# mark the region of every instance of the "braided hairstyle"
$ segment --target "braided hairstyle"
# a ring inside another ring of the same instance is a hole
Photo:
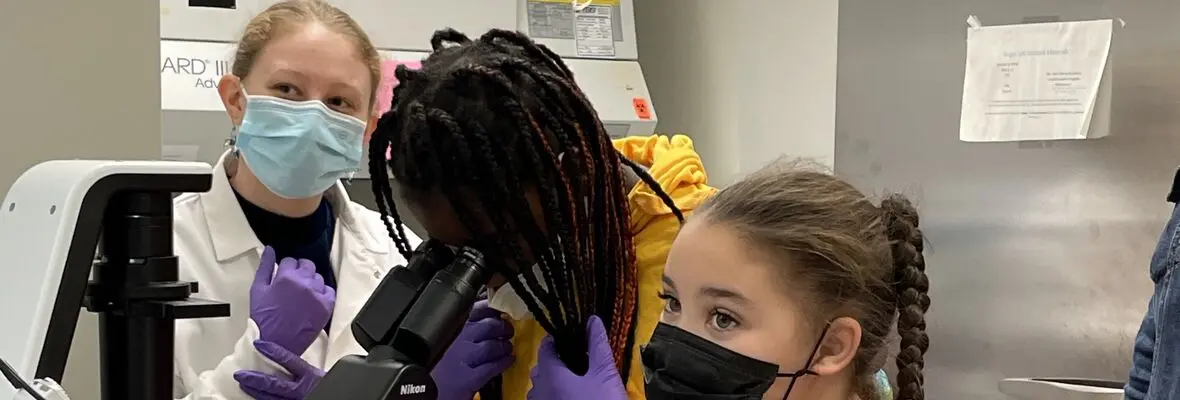
[[[474,41],[453,29],[437,31],[431,40],[433,51],[416,71],[399,66],[391,111],[381,117],[370,143],[369,165],[377,206],[400,252],[408,256],[411,251],[391,187],[391,176],[404,192],[411,206],[447,204],[465,231],[464,242],[448,244],[475,246],[498,264],[493,265],[525,302],[538,323],[554,338],[559,357],[576,373],[588,369],[586,322],[592,314],[602,317],[618,367],[628,376],[638,297],[636,269],[622,165],[628,167],[682,218],[671,199],[642,167],[618,155],[601,121],[562,60],[549,49],[516,32],[493,29]],[[535,264],[541,274],[520,273]]]
[[[898,389],[898,399],[924,399],[923,381],[924,356],[929,347],[929,338],[926,332],[925,314],[930,307],[929,282],[925,271],[924,248],[924,239],[919,228],[919,217],[917,211],[906,198],[894,195],[881,202],[887,237],[891,240],[894,274],[892,283],[896,294],[897,324],[897,331],[901,339],[900,350],[896,358]]]
[[[874,375],[883,365],[890,331],[895,322],[901,341],[896,363],[898,370],[896,400],[924,400],[923,378],[924,356],[929,346],[925,318],[930,302],[923,250],[924,237],[918,227],[918,212],[904,196],[890,195],[877,206],[851,185],[823,170],[798,162],[777,162],[722,190],[697,210],[697,218],[732,229],[759,251],[784,262],[781,273],[789,286],[786,293],[807,306],[800,308],[808,313],[809,326],[821,326],[827,321],[842,317],[854,318],[862,328],[861,341],[852,364],[858,396],[863,399],[880,398]]]

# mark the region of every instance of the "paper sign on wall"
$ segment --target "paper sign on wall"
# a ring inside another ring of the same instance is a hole
[[[1063,22],[973,27],[968,28],[967,51],[959,140],[977,142],[1071,139],[1081,139],[1105,136],[1109,119],[1111,76],[1108,60],[1111,47],[1113,20]]]
[[[217,91],[217,86],[221,77],[230,72],[231,62],[234,46],[227,43],[216,43],[161,40],[160,78],[161,82],[161,106],[162,110],[185,111],[223,111],[224,109]]]

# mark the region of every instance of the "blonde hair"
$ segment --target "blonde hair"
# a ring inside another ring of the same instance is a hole
[[[369,67],[371,78],[371,103],[376,104],[376,89],[381,79],[381,62],[380,55],[368,36],[354,19],[342,10],[322,0],[283,0],[272,5],[252,19],[247,25],[235,53],[231,73],[240,78],[246,78],[258,56],[271,41],[290,28],[316,22],[352,39],[362,60]]]

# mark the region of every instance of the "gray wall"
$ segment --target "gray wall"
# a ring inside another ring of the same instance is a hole
[[[715,186],[725,186],[781,156],[812,158],[830,166],[833,160],[833,128],[835,116],[838,2],[832,0],[634,0],[640,59],[655,107],[660,111],[657,132],[687,134],[692,138],[709,174],[709,183]]]
[[[63,1],[0,1],[0,87],[5,91],[0,100],[0,119],[3,123],[4,144],[0,146],[0,192],[7,193],[9,185],[28,167],[45,160],[78,158],[101,159],[154,159],[160,157],[160,90],[157,66],[159,54],[159,12],[154,3],[67,0]],[[75,337],[71,358],[65,373],[64,384],[75,400],[98,399],[98,387],[96,317],[84,315]]]
[[[1162,0],[1122,1],[1081,0],[1007,1],[844,0],[840,2],[836,171],[867,191],[900,190],[918,200],[929,245],[928,259],[933,304],[928,320],[932,343],[927,364],[928,399],[1002,399],[995,388],[999,378],[1025,376],[1078,376],[1124,380],[1128,369],[1130,346],[1151,290],[1147,272],[1150,252],[1170,210],[1163,200],[1180,157],[1180,35],[1175,34],[1180,3]],[[970,144],[957,141],[965,52],[965,18],[977,14],[985,24],[1016,23],[1026,17],[1058,15],[1064,20],[1122,17],[1128,25],[1116,32],[1112,56],[1114,92],[1111,138],[1083,142]]]
[[[172,146],[194,146],[198,147],[197,161],[215,164],[227,148],[224,143],[231,135],[232,125],[228,116],[224,111],[183,111],[167,110],[161,112],[163,145]]]

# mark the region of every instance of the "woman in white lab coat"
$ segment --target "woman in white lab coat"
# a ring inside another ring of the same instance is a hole
[[[280,1],[254,18],[247,26],[234,59],[232,73],[222,78],[217,88],[233,126],[234,146],[216,163],[211,191],[175,198],[175,249],[180,259],[181,279],[200,283],[199,297],[230,303],[230,318],[177,320],[174,397],[193,399],[302,399],[329,367],[345,355],[366,353],[352,336],[349,324],[389,268],[406,262],[393,244],[379,215],[350,201],[339,181],[361,167],[363,139],[376,123],[374,92],[380,79],[380,57],[366,35],[347,14],[321,0]]]

